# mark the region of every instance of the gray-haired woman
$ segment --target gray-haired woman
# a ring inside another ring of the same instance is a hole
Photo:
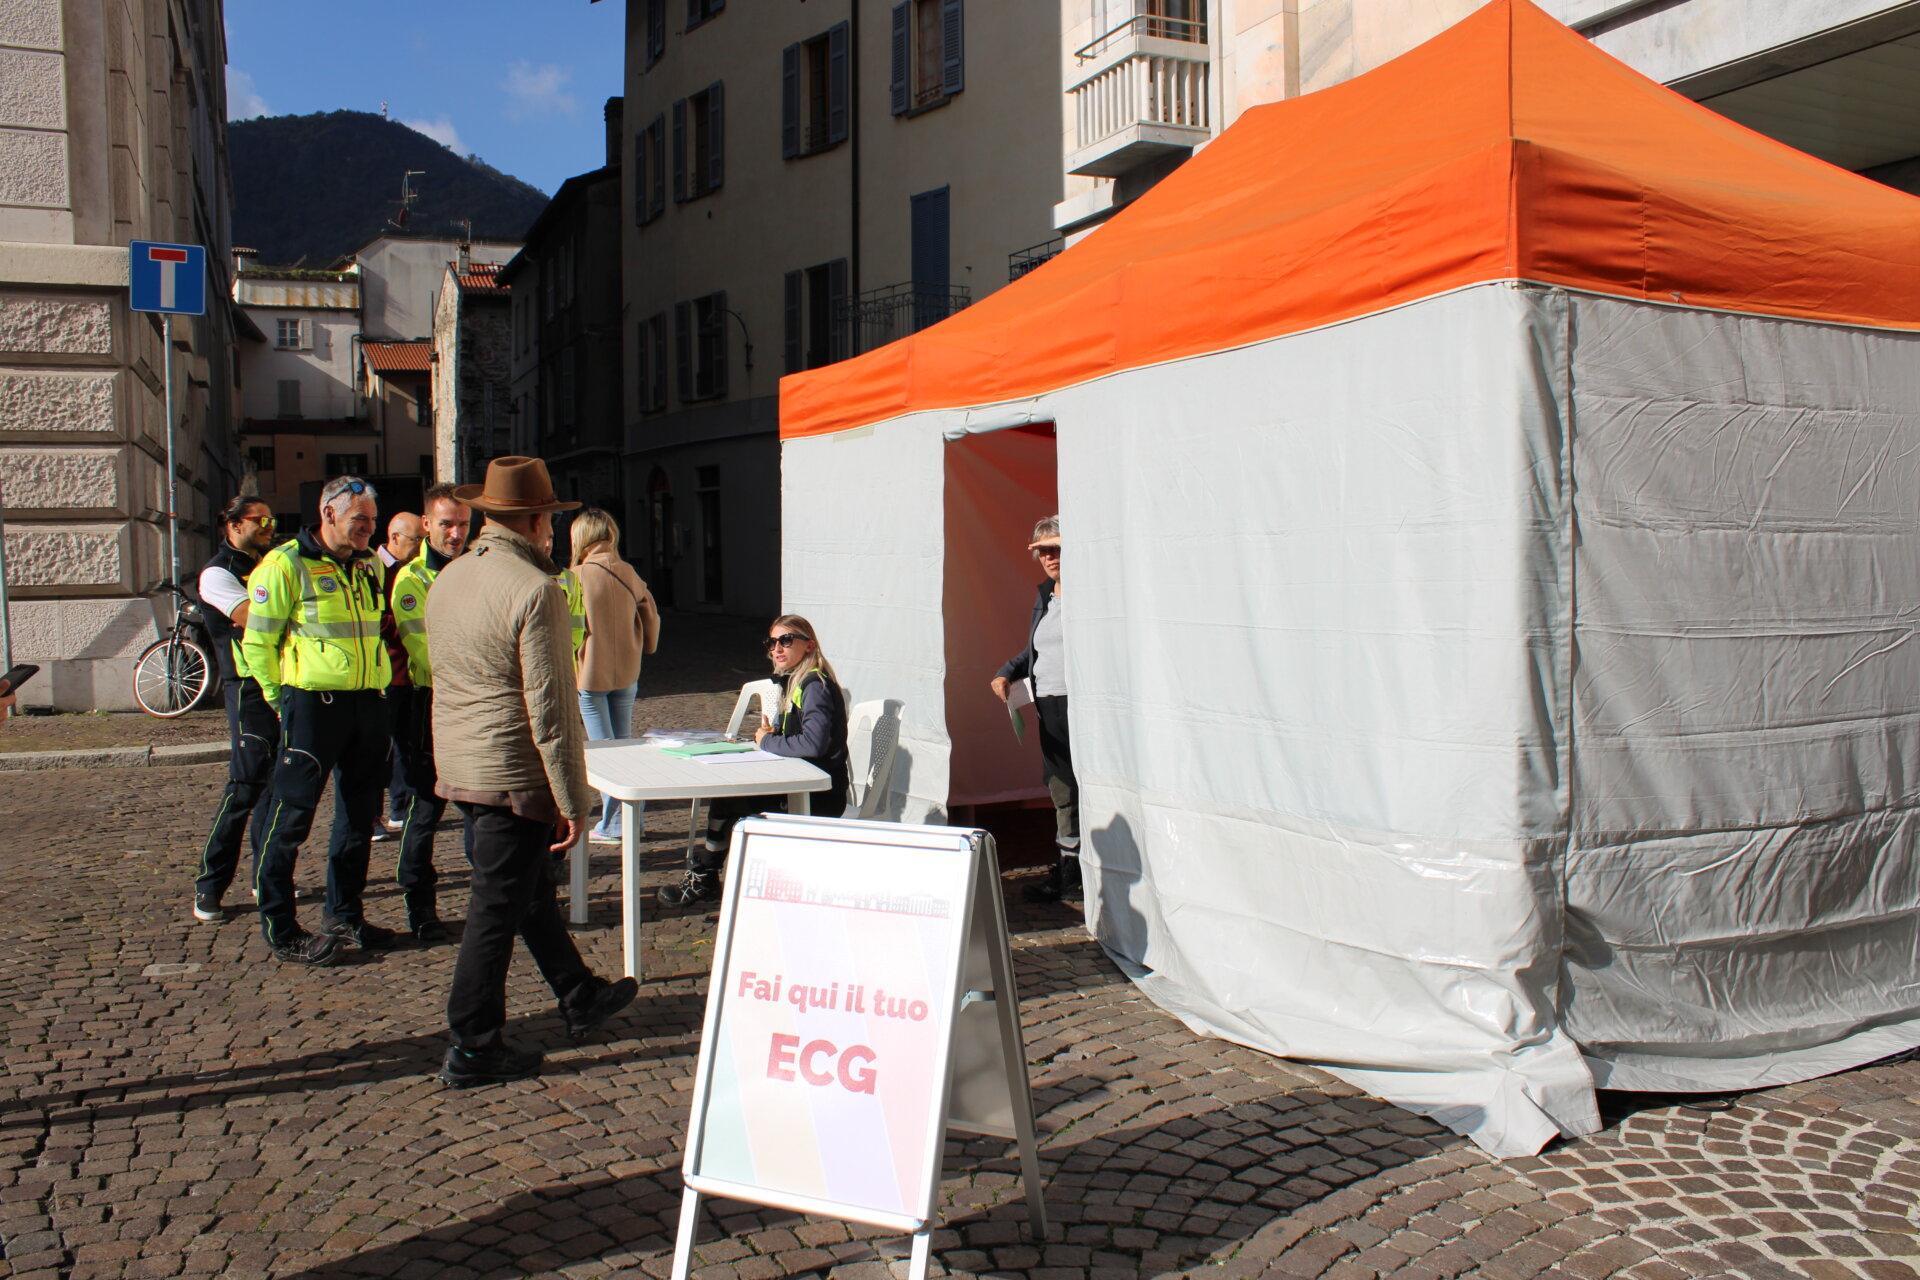
[[[1025,891],[1028,901],[1054,902],[1080,883],[1077,779],[1073,770],[1068,722],[1068,694],[1064,656],[1064,610],[1061,581],[1061,541],[1059,516],[1042,518],[1035,526],[1029,548],[1047,576],[1038,586],[1026,649],[1003,665],[991,682],[991,689],[1004,703],[1015,680],[1029,681],[1039,724],[1042,774],[1057,815],[1054,859],[1046,881]]]

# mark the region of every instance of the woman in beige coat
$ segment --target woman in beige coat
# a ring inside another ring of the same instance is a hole
[[[643,655],[656,651],[661,622],[656,604],[639,574],[617,554],[618,526],[607,512],[591,507],[581,510],[571,525],[572,566],[581,586],[586,616],[586,636],[577,674],[578,699],[589,742],[628,737]],[[621,803],[603,794],[601,819],[589,835],[590,843],[621,844]]]

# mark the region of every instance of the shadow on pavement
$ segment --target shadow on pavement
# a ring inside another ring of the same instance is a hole
[[[1334,1193],[1342,1184],[1416,1160],[1430,1150],[1401,1130],[1368,1123],[1373,1111],[1350,1113],[1282,1094],[1233,1106],[1209,1097],[1135,1112],[1127,1126],[1099,1132],[1100,1108],[1127,1099],[1101,1078],[1075,1077],[1050,1084],[1043,1092],[1066,1099],[1042,1118],[1042,1162],[1051,1219],[1046,1247],[1099,1251],[1109,1271],[1128,1262],[1139,1276],[1167,1274],[1233,1249],[1276,1216]],[[670,1257],[682,1185],[674,1153],[653,1169],[619,1178],[602,1172],[523,1191],[482,1212],[415,1236],[291,1273],[285,1280],[398,1273],[420,1259],[456,1274],[523,1274],[595,1259],[631,1266]],[[983,1271],[1037,1266],[1042,1246],[1030,1238],[1016,1149],[1010,1143],[969,1140],[948,1142],[942,1198],[948,1202],[934,1238],[935,1257],[949,1267]],[[693,1266],[703,1266],[702,1247],[726,1241],[726,1260],[739,1262],[736,1241],[752,1247],[754,1233],[771,1233],[764,1251],[786,1275],[899,1256],[905,1238],[848,1223],[853,1239],[820,1247],[806,1247],[787,1229],[812,1220],[789,1212],[725,1201],[705,1201]]]

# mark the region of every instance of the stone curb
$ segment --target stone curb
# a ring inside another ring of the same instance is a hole
[[[27,752],[0,752],[0,771],[14,771],[186,765],[224,762],[229,754],[229,744],[217,742],[156,747],[146,746]]]

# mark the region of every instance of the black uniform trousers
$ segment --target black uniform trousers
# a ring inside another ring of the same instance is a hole
[[[1079,844],[1078,789],[1071,756],[1066,695],[1048,695],[1035,698],[1044,780],[1056,813],[1056,848],[1065,855],[1076,854]]]
[[[435,826],[444,814],[447,802],[435,794],[437,781],[432,738],[432,688],[394,685],[388,691],[393,718],[392,738],[398,758],[400,785],[390,791],[402,821],[397,874],[410,924],[437,918],[436,898],[437,874],[432,858]]]
[[[280,734],[279,720],[252,678],[238,677],[222,681],[230,735],[229,779],[202,852],[195,887],[196,896],[223,897],[236,873],[243,836],[248,830],[251,816],[251,841],[257,868],[268,807],[264,802],[273,770]]]
[[[372,831],[387,770],[390,719],[385,690],[319,692],[284,686],[281,704],[282,746],[271,784],[265,841],[256,880],[263,932],[270,946],[286,942],[300,933],[295,914],[293,878],[299,848],[308,836],[329,773],[335,780],[335,813],[328,856],[327,913],[336,919],[356,923],[363,919],[361,902],[368,871]]]
[[[473,866],[467,915],[448,1000],[448,1021],[455,1045],[479,1050],[495,1043],[506,1020],[505,987],[515,936],[519,936],[563,1008],[576,1008],[592,998],[599,985],[579,955],[556,900],[555,859],[548,850],[554,839],[555,825],[522,817],[508,807],[458,803],[469,834],[468,855]]]

